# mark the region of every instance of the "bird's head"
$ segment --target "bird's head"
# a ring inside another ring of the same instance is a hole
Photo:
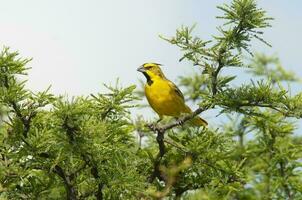
[[[147,82],[149,82],[153,80],[151,79],[158,78],[165,78],[164,74],[163,73],[160,68],[161,64],[153,63],[146,63],[142,65],[136,70],[143,73],[147,80]]]

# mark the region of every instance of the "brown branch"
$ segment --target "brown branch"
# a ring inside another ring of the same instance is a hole
[[[287,196],[289,200],[293,199],[294,198],[289,188],[289,186],[287,182],[287,178],[285,172],[285,167],[286,167],[284,162],[280,161],[279,163],[280,169],[280,173],[281,177],[283,177],[285,179],[282,184],[286,193]]]
[[[35,112],[31,112],[28,117],[27,119],[26,116],[23,115],[16,101],[10,100],[9,99],[8,103],[13,109],[16,115],[21,121],[24,127],[23,135],[26,139],[28,133],[30,129],[30,124],[33,117],[35,117],[36,113]],[[10,86],[9,79],[8,75],[5,75],[3,84],[6,89],[9,90]],[[6,71],[8,70],[6,67]]]
[[[98,188],[96,192],[95,191],[95,196],[97,200],[102,200],[103,198],[103,194],[102,190],[104,186],[104,184],[100,182],[99,181],[100,177],[98,169],[96,164],[94,164],[91,158],[89,158],[88,154],[83,154],[82,152],[81,156],[85,162],[87,166],[91,167],[91,173],[94,178],[98,184],[97,183]]]
[[[164,178],[160,173],[159,168],[161,159],[164,155],[166,153],[165,148],[164,139],[164,135],[166,131],[173,128],[177,126],[179,126],[192,119],[199,114],[213,106],[210,104],[207,105],[199,108],[189,115],[187,115],[175,121],[165,125],[160,126],[151,124],[147,125],[149,129],[153,131],[157,135],[156,139],[159,146],[159,153],[156,158],[154,164],[153,171],[151,175],[148,179],[148,182],[153,182],[153,181],[156,177],[160,179],[160,180],[164,180]]]
[[[152,183],[153,182],[155,178],[157,178],[162,181],[166,180],[165,179],[162,175],[159,168],[161,159],[162,157],[160,156],[160,152],[156,157],[155,162],[154,160],[154,165],[152,174],[148,177],[147,181],[150,183]]]
[[[61,177],[64,183],[65,189],[66,187],[67,195],[67,199],[70,200],[77,200],[77,191],[75,187],[74,187],[72,183],[72,179],[68,176],[60,166],[56,165],[54,168],[53,172],[54,172],[59,176]]]
[[[95,194],[97,200],[101,200],[103,199],[103,195],[102,190],[104,185],[102,183],[98,183],[98,189]],[[98,182],[100,177],[99,174],[97,167],[94,164],[91,170],[92,175],[93,175],[97,182]]]
[[[220,50],[219,52],[219,56],[217,62],[218,62],[218,66],[216,70],[212,73],[212,94],[214,97],[217,93],[217,81],[218,75],[221,70],[224,66],[222,62],[222,55],[224,50]]]
[[[217,60],[218,67],[212,73],[211,83],[212,85],[212,94],[214,97],[217,93],[218,92],[217,87],[217,81],[218,75],[222,68],[226,66],[226,63],[224,63],[224,57],[226,57],[226,55],[225,53],[229,50],[234,48],[234,46],[232,46],[231,42],[233,42],[234,38],[237,38],[238,36],[244,29],[242,26],[242,22],[241,20],[235,28],[234,26],[233,33],[233,37],[228,41],[221,46],[218,51]]]
[[[113,109],[112,107],[109,107],[106,111],[101,114],[101,119],[104,120],[105,120],[105,119],[107,116]]]
[[[91,173],[92,175],[95,179],[98,182],[100,178],[98,170],[97,165],[93,163],[93,161],[87,154],[87,152],[81,152],[80,154],[87,166],[91,167]],[[76,127],[70,127],[68,123],[68,117],[66,117],[62,126],[65,129],[69,139],[70,144],[71,143],[75,142],[75,138],[74,136],[76,132],[79,129]],[[95,196],[97,200],[102,200],[103,198],[103,192],[102,194],[103,185],[102,183],[97,183],[98,187],[97,192],[96,190]],[[75,175],[77,174],[72,174]]]
[[[10,101],[9,103],[13,109],[15,113],[19,120],[21,120],[22,123],[24,127],[23,133],[22,133],[24,137],[25,138],[26,138],[28,133],[30,129],[30,125],[32,118],[36,116],[36,113],[35,112],[31,112],[29,116],[28,117],[27,119],[23,114],[22,114],[18,105],[15,101]]]
[[[83,165],[78,169],[74,172],[69,175],[66,174],[62,168],[58,165],[55,166],[53,172],[55,173],[62,178],[67,194],[67,199],[70,200],[74,200],[81,199],[81,197],[78,198],[77,196],[77,192],[76,187],[72,184],[72,180],[74,180],[78,173],[86,167],[87,163],[85,161],[85,164]],[[49,153],[43,152],[44,153],[35,154],[39,157],[44,159],[48,159],[52,157],[51,156]],[[97,200],[99,200],[98,198]]]
[[[168,130],[173,128],[177,126],[179,126],[192,119],[199,114],[208,109],[212,107],[211,103],[210,105],[209,103],[207,106],[201,107],[197,109],[192,113],[181,118],[168,124],[160,126],[152,125],[148,125],[149,129],[156,133],[161,132],[159,133],[164,133]]]
[[[73,143],[75,139],[74,136],[77,130],[77,128],[75,127],[71,127],[68,123],[69,118],[70,117],[66,116],[62,125],[62,126],[66,131],[66,133],[69,139],[70,144],[72,144]]]

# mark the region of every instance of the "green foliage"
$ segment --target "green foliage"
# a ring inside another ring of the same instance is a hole
[[[250,63],[251,68],[249,72],[257,76],[259,76],[264,77],[269,79],[274,83],[276,83],[282,81],[297,81],[295,82],[301,81],[293,72],[287,71],[285,70],[277,56],[273,56],[269,57],[263,54],[256,53],[255,55],[251,61],[251,65]]]
[[[267,44],[260,36],[260,35],[264,33],[257,30],[270,27],[269,21],[273,19],[266,16],[266,12],[264,10],[257,8],[256,2],[253,0],[235,0],[229,5],[225,4],[217,7],[224,12],[224,15],[216,18],[224,19],[226,21],[224,27],[229,24],[230,28],[226,29],[219,27],[218,29],[222,35],[214,38],[218,41],[217,46],[226,50],[235,48],[239,50],[244,49],[250,53],[249,47],[251,39],[255,38]]]
[[[200,131],[192,129],[176,130],[168,135],[174,140],[166,142],[171,147],[163,157],[162,165],[166,165],[167,160],[183,159],[186,154],[192,155],[192,166],[177,176],[179,181],[174,184],[174,191],[170,194],[176,198],[192,199],[302,199],[301,181],[301,143],[296,141],[301,141],[301,135],[292,135],[296,129],[293,118],[301,119],[302,97],[302,92],[292,96],[289,88],[282,84],[300,81],[294,73],[286,71],[277,58],[258,54],[251,58],[250,63],[245,64],[242,50],[247,51],[251,56],[250,47],[250,41],[254,38],[270,46],[261,36],[263,32],[259,30],[270,26],[269,21],[273,19],[266,16],[266,12],[256,7],[256,2],[252,0],[235,0],[229,5],[217,6],[223,13],[222,17],[217,17],[225,21],[224,25],[218,28],[220,35],[214,36],[212,41],[207,41],[192,35],[194,28],[182,27],[178,29],[175,36],[171,38],[161,37],[170,43],[179,47],[184,54],[180,61],[186,60],[191,61],[194,66],[200,67],[201,72],[185,77],[180,77],[180,85],[185,88],[185,96],[194,102],[199,104],[202,109],[197,112],[209,109],[219,110],[219,115],[228,117],[228,121],[223,128],[210,123],[211,129]],[[234,86],[229,85],[237,76],[222,75],[222,69],[227,67],[235,67],[248,68],[248,72],[254,75],[252,82]]]
[[[34,93],[26,88],[24,78],[27,72],[30,59],[21,59],[17,53],[5,48],[0,55],[0,199],[178,199],[199,200],[244,199],[248,200],[265,199],[302,199],[302,163],[302,134],[297,134],[296,119],[302,118],[302,93],[291,95],[289,83],[301,81],[294,73],[285,70],[278,58],[257,54],[247,62],[242,56],[246,50],[250,54],[250,40],[257,39],[267,44],[262,38],[261,30],[269,26],[270,18],[266,16],[266,12],[258,8],[254,0],[234,0],[229,4],[217,7],[224,13],[218,19],[224,20],[223,26],[218,27],[219,33],[210,42],[192,35],[193,28],[181,27],[172,38],[162,38],[181,49],[183,55],[179,61],[187,60],[200,68],[200,72],[187,76],[180,77],[180,85],[185,89],[184,93],[188,100],[200,105],[195,115],[207,110],[216,111],[225,120],[221,125],[211,120],[208,128],[192,127],[186,123],[180,126],[182,118],[175,122],[171,119],[165,119],[158,125],[146,126],[147,122],[141,116],[136,119],[132,118],[130,110],[137,102],[137,96],[143,96],[142,92],[134,93],[135,86],[123,88],[117,82],[115,86],[104,85],[109,92],[69,98],[51,94],[49,88],[42,92]],[[239,70],[246,69],[246,75],[254,75],[249,84],[230,85],[236,76],[223,74],[223,68],[234,67]]]
[[[7,110],[6,117],[3,118],[3,126],[1,132],[1,166],[0,180],[1,198],[14,199],[60,199],[66,197],[70,199],[86,198],[129,199],[143,192],[146,184],[144,177],[137,173],[136,169],[142,161],[136,154],[138,148],[133,136],[133,126],[130,122],[128,108],[133,107],[128,103],[136,98],[132,95],[135,85],[126,88],[112,87],[107,86],[109,93],[93,95],[89,97],[77,97],[73,98],[57,97],[49,94],[49,90],[35,94],[25,89],[25,81],[18,81],[16,75],[25,74],[27,60],[18,59],[18,53],[12,53],[6,48],[1,55],[1,103]]]
[[[252,111],[256,107],[263,107],[270,108],[284,114],[285,116],[289,116],[298,118],[302,118],[301,111],[301,101],[300,94],[294,97],[290,97],[285,89],[280,85],[276,88],[271,81],[265,83],[263,80],[256,83],[252,82],[252,84],[247,85],[243,85],[238,88],[227,88],[222,92],[216,95],[213,102],[223,108],[222,112],[226,112],[233,111],[239,112],[247,114],[252,114],[257,115],[257,112]]]

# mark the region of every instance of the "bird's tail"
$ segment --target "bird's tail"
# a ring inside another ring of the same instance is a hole
[[[208,125],[207,121],[198,116],[195,117],[191,120],[190,121],[193,125],[198,126],[202,126],[206,127]],[[184,112],[187,113],[192,113],[192,111],[187,105]]]
[[[198,116],[196,116],[193,120],[192,118],[192,123],[196,126],[202,126],[206,127],[208,125],[207,121],[206,121],[200,117]]]

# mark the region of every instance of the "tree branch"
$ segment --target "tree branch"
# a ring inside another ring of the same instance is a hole
[[[98,184],[97,183],[98,188],[96,192],[95,191],[95,196],[97,200],[101,200],[103,199],[103,195],[102,190],[104,186],[100,181],[99,183],[100,175],[99,177],[99,172],[97,166],[93,163],[92,159],[88,158],[90,157],[86,155],[88,154],[81,154],[82,157],[86,164],[87,165],[90,167],[91,167],[91,173],[95,179]]]
[[[95,194],[97,200],[101,200],[103,199],[103,195],[102,190],[104,185],[102,183],[98,183],[98,189],[96,193]],[[93,175],[97,182],[98,182],[100,177],[99,174],[97,167],[94,164],[91,170],[92,175]]]
[[[98,188],[95,194],[96,199],[98,200],[102,200],[103,198],[102,190],[103,188],[103,184],[99,182],[100,177],[99,174],[97,166],[93,163],[92,159],[87,156],[87,152],[81,152],[80,154],[87,166],[91,167],[91,173],[92,175],[98,183]],[[71,143],[75,142],[75,138],[74,135],[78,128],[76,127],[70,127],[68,123],[68,117],[66,117],[63,124],[63,128],[65,128],[69,139],[70,144]]]
[[[196,116],[212,107],[211,103],[202,107],[201,107],[197,109],[193,112],[190,114],[178,119],[178,120],[172,122],[168,124],[160,126],[155,126],[152,124],[147,125],[150,129],[151,130],[156,133],[161,132],[159,133],[164,133],[168,130],[173,128],[177,126],[179,126],[192,119]]]
[[[67,192],[67,199],[70,200],[77,200],[77,191],[75,187],[73,186],[72,181],[70,177],[71,176],[68,176],[60,166],[57,165],[55,166],[53,171],[62,178],[65,187]]]
[[[187,115],[175,121],[165,125],[160,126],[152,124],[148,124],[147,127],[157,135],[156,139],[159,146],[159,153],[156,158],[154,164],[153,171],[151,175],[148,179],[148,182],[153,182],[153,181],[156,177],[160,179],[160,180],[164,180],[164,179],[161,175],[159,169],[160,162],[165,153],[164,135],[166,131],[173,128],[177,126],[179,126],[192,119],[199,114],[204,111],[208,109],[213,106],[210,104],[207,105],[199,108],[189,115]]]
[[[290,188],[287,182],[287,177],[285,171],[285,163],[281,161],[279,163],[280,169],[280,173],[281,177],[285,179],[283,183],[282,184],[284,188],[286,194],[289,200],[293,199],[294,198],[289,188]]]
[[[155,178],[157,178],[162,181],[164,181],[165,180],[163,176],[161,174],[159,169],[160,163],[162,157],[160,156],[160,152],[156,157],[155,162],[154,160],[154,165],[152,174],[147,178],[149,179],[147,179],[149,183],[152,183],[153,182]]]
[[[214,97],[217,93],[217,81],[218,75],[221,70],[224,66],[222,62],[223,51],[224,52],[226,51],[223,49],[222,48],[219,52],[218,58],[217,63],[218,61],[218,66],[216,70],[212,73],[212,94]]]

